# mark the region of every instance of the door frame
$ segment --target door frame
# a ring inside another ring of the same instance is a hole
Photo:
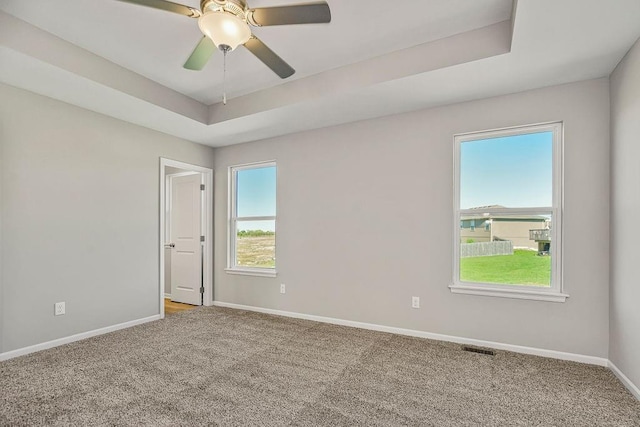
[[[165,275],[165,260],[164,245],[167,240],[166,231],[166,205],[167,201],[166,168],[171,167],[184,170],[186,172],[196,172],[201,173],[205,188],[202,209],[202,218],[204,218],[204,231],[205,241],[203,247],[203,261],[204,285],[203,306],[213,306],[213,169],[187,163],[166,158],[160,157],[159,179],[160,183],[159,194],[160,198],[159,209],[159,276],[159,308],[161,320],[165,317],[164,297]]]

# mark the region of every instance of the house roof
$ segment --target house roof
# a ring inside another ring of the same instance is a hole
[[[487,206],[482,206],[478,207],[470,208],[470,210],[477,210],[480,212],[476,215],[462,215],[460,219],[465,220],[476,219],[485,220],[489,219],[501,221],[516,220],[526,220],[531,221],[542,222],[548,220],[548,218],[544,216],[538,215],[510,215],[498,214],[494,215],[490,214],[486,215],[484,211],[495,209],[504,209],[506,206],[498,205],[489,205]]]
[[[543,222],[549,219],[543,216],[529,215],[493,215],[485,216],[481,215],[475,216],[471,216],[463,215],[460,220],[468,220],[472,219],[481,220],[488,220],[488,219],[500,221],[519,220],[523,220],[539,222]]]

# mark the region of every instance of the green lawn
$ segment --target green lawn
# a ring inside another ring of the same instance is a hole
[[[506,284],[517,284],[537,286],[550,286],[551,262],[551,256],[538,256],[536,251],[522,250],[515,250],[513,255],[507,255],[461,258],[460,263],[460,275],[461,281],[472,282]]]

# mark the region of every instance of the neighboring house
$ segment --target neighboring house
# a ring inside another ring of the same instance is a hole
[[[477,242],[504,241],[511,241],[514,248],[526,248],[540,251],[539,241],[532,239],[536,233],[530,233],[531,230],[545,230],[549,228],[548,220],[545,216],[529,215],[508,216],[488,215],[480,213],[476,215],[463,216],[460,225],[460,235],[461,243],[466,243],[470,241]],[[501,208],[502,206],[495,205],[491,206],[474,208],[480,210],[491,208]]]

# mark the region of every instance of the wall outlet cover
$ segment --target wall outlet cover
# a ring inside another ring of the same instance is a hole
[[[54,314],[55,316],[64,315],[65,313],[65,302],[59,302],[54,304]]]
[[[286,292],[286,286],[285,284],[281,284],[280,287],[280,292],[281,294],[285,294]]]
[[[415,296],[413,297],[412,298],[412,308],[420,308],[420,298]]]

